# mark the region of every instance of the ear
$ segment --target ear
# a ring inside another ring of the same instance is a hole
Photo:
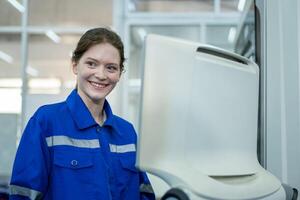
[[[122,73],[121,71],[119,75],[119,81],[121,79]]]
[[[124,72],[125,74],[125,72],[124,68],[123,70],[120,70],[119,78],[119,80]]]
[[[72,70],[75,75],[79,74],[78,73],[78,67],[76,62],[72,61],[71,66],[72,64]]]

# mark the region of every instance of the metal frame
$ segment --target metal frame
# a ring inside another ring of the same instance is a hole
[[[126,8],[131,4],[130,0],[126,0],[122,2],[122,6],[118,5],[121,2],[118,0],[114,0],[114,8],[117,8],[119,17],[115,16],[116,17],[114,23],[118,25],[117,30],[123,38],[124,42],[125,50],[125,56],[130,60],[129,56],[129,52],[131,43],[130,34],[131,27],[141,25],[145,26],[158,25],[177,25],[179,26],[184,25],[199,26],[200,31],[201,35],[200,42],[205,43],[206,41],[206,27],[212,25],[234,25],[238,23],[241,13],[235,12],[221,13],[220,2],[222,0],[214,0],[214,11],[210,12],[203,12],[199,13],[195,12],[185,13],[181,12],[173,13],[149,12],[131,12]],[[130,67],[127,66],[127,73],[124,74],[123,79],[124,83],[122,89],[122,110],[121,115],[127,118],[129,117],[128,113],[129,113],[128,105],[129,101],[129,95],[133,92],[137,92],[140,90],[135,88],[134,91],[130,89],[128,73],[130,73]]]
[[[24,11],[22,14],[22,24],[21,43],[21,59],[22,67],[21,65],[22,73],[22,90],[21,94],[22,96],[21,113],[20,130],[22,130],[17,133],[17,140],[19,140],[21,136],[21,131],[23,131],[25,124],[24,120],[25,122],[26,104],[26,96],[28,89],[28,88],[27,84],[28,80],[26,72],[28,61],[28,33],[27,29],[28,19],[28,0],[23,0]]]
[[[256,12],[256,17],[260,17],[256,21],[256,28],[258,28],[256,42],[257,40],[256,48],[257,56],[257,61],[260,67],[260,104],[259,102],[260,108],[260,117],[259,115],[260,123],[260,131],[259,129],[260,135],[260,161],[262,166],[267,169],[267,123],[267,89],[266,85],[267,83],[267,79],[266,56],[266,8],[267,8],[265,0],[255,0]]]

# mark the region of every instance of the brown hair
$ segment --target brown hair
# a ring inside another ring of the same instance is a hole
[[[78,63],[78,62],[84,53],[91,47],[98,44],[103,43],[109,43],[117,49],[119,53],[120,57],[120,71],[123,72],[124,68],[124,63],[125,59],[124,54],[124,47],[121,39],[118,34],[108,28],[94,28],[85,32],[80,39],[72,55],[72,62]]]

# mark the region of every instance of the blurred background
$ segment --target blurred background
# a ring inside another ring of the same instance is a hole
[[[0,156],[0,175],[6,177],[10,175],[14,154],[24,126],[30,117],[40,105],[64,100],[69,93],[75,86],[75,78],[71,70],[70,59],[77,42],[82,34],[89,28],[103,26],[110,27],[121,36],[125,45],[126,63],[126,72],[122,77],[121,82],[109,98],[114,112],[132,122],[138,130],[140,86],[141,82],[140,78],[143,60],[143,44],[145,35],[152,33],[176,37],[211,45],[237,52],[255,60],[254,23],[254,16],[253,1],[239,0],[107,0],[91,0],[87,1],[77,0],[0,0],[0,6]],[[168,187],[162,183],[156,183],[155,188],[163,189]]]

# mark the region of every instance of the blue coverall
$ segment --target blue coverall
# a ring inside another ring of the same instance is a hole
[[[15,200],[19,199],[26,200],[30,199],[59,200],[154,200],[155,198],[151,185],[145,173],[138,171],[135,167],[137,137],[132,124],[113,114],[107,100],[104,104],[104,110],[107,118],[102,127],[96,123],[88,109],[78,94],[76,89],[72,92],[64,102],[43,106],[39,108],[29,121],[22,136],[17,152],[14,164],[10,186],[10,199]]]

